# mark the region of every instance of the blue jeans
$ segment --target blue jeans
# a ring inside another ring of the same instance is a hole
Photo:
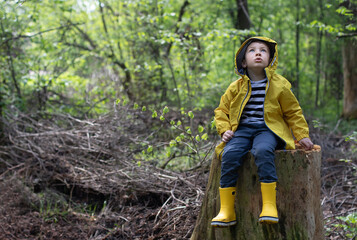
[[[258,170],[259,180],[261,182],[268,183],[277,181],[277,177],[275,165],[275,150],[279,141],[278,137],[269,129],[264,124],[258,126],[244,125],[240,125],[235,133],[233,138],[226,144],[222,157],[220,182],[221,188],[231,187],[235,187],[238,177],[238,169],[242,164],[243,158],[250,150],[255,159]]]

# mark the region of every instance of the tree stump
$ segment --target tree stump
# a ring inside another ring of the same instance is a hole
[[[302,150],[290,150],[288,151],[276,151],[276,165],[278,178],[277,187],[277,206],[279,218],[279,223],[270,225],[260,224],[258,220],[261,211],[262,203],[259,179],[256,166],[252,155],[248,153],[239,171],[239,178],[237,184],[237,196],[235,200],[235,208],[237,219],[237,225],[226,228],[217,228],[211,227],[211,219],[217,215],[220,208],[219,185],[221,166],[220,160],[214,155],[211,165],[209,178],[205,194],[195,228],[190,240],[207,240],[211,239],[224,240],[236,239],[259,240],[273,239],[304,240],[310,239],[317,240],[324,238],[323,221],[320,203],[320,176],[321,154],[320,150],[315,150],[306,152]]]

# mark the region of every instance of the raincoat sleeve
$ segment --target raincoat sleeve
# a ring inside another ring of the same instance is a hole
[[[229,117],[230,107],[231,102],[234,96],[232,85],[230,85],[230,86],[226,91],[221,98],[219,106],[215,109],[214,114],[215,112],[215,117],[216,127],[219,135],[222,136],[222,134],[228,130],[231,130],[231,126]]]
[[[309,130],[308,125],[303,115],[303,113],[298,101],[293,93],[290,89],[291,85],[289,86],[284,86],[284,90],[282,95],[282,99],[280,100],[280,104],[283,112],[284,118],[284,119],[292,130],[295,137],[297,141],[299,141],[303,138],[309,137]]]

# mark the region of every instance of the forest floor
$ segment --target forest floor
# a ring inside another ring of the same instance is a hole
[[[18,122],[16,126],[9,124],[7,133],[11,143],[0,146],[0,203],[0,239],[158,239],[188,239],[192,234],[199,211],[208,177],[209,159],[196,168],[182,172],[175,172],[148,165],[137,165],[120,156],[130,156],[132,148],[115,148],[119,144],[131,145],[132,136],[125,136],[118,132],[118,128],[114,123],[111,129],[109,123],[120,122],[120,118],[112,116],[93,121],[84,121],[62,116],[61,124],[70,122],[71,128],[67,129],[53,123],[51,119],[36,121],[26,116],[18,116],[8,123]],[[356,160],[342,161],[335,156],[348,156],[356,146],[345,141],[343,137],[333,134],[326,134],[316,131],[310,135],[315,143],[320,144],[324,152],[322,161],[321,178],[321,201],[327,239],[348,239],[356,233],[356,223],[347,222],[345,217],[357,211]],[[30,132],[25,131],[27,124],[38,130]],[[144,129],[137,129],[138,138]],[[90,145],[88,138],[89,134],[92,138]],[[135,129],[132,125],[123,127]]]

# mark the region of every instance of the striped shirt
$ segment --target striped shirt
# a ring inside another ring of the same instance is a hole
[[[247,103],[243,110],[241,118],[240,123],[244,124],[257,125],[264,124],[264,108],[265,90],[267,82],[267,78],[259,81],[249,81],[251,82],[252,90],[250,98]]]

